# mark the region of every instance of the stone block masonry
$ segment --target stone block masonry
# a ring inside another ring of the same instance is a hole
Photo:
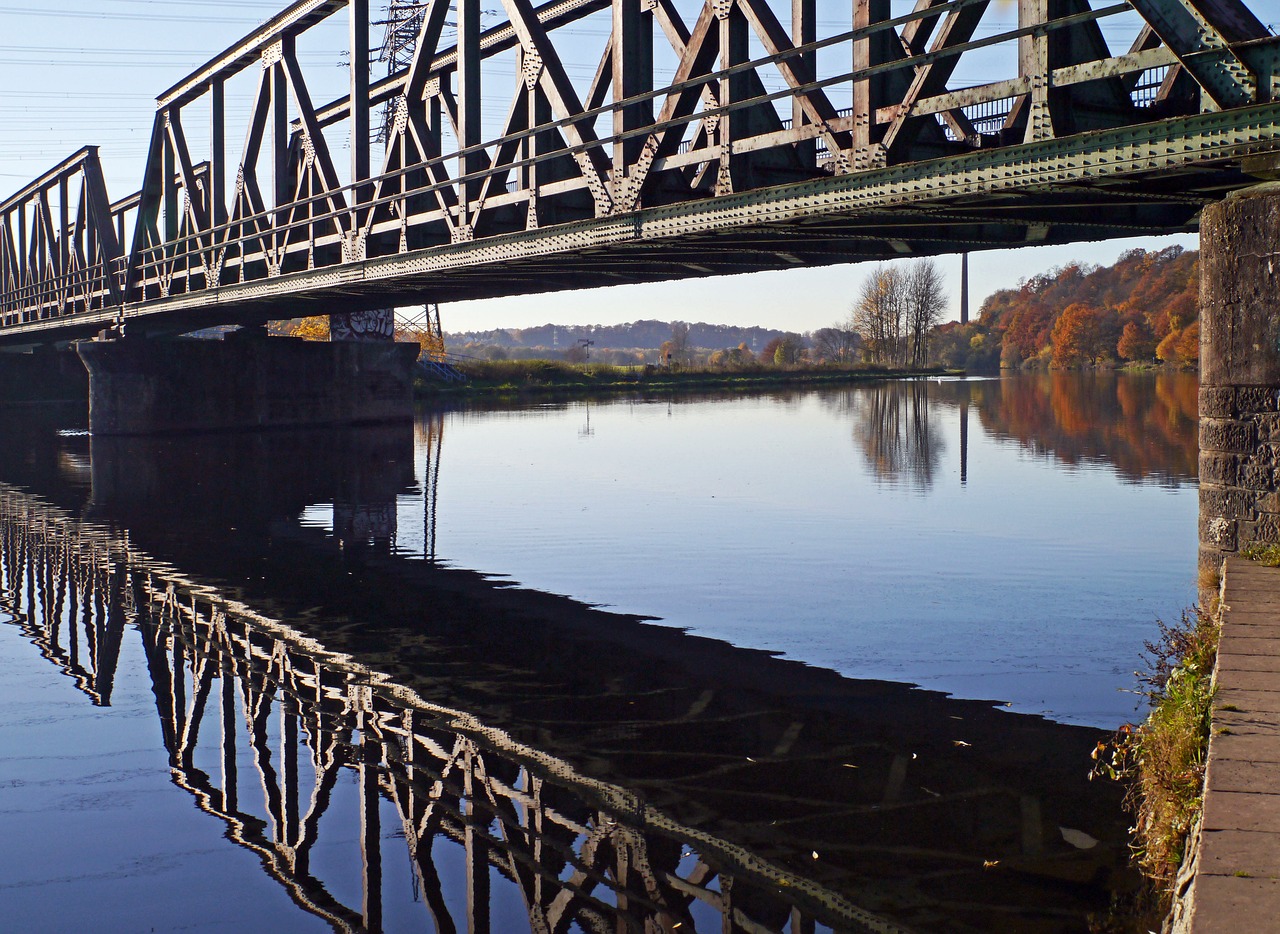
[[[1280,254],[1280,185],[1272,183],[1251,188],[1204,210],[1201,223],[1201,385],[1199,401],[1200,480],[1199,559],[1200,567],[1217,571],[1224,557],[1253,543],[1280,544]]]

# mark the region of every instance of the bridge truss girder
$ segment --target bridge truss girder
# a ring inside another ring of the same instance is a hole
[[[104,211],[100,190],[85,222],[49,217],[48,187],[65,183],[63,166],[0,205],[0,342],[74,337],[125,317],[154,332],[294,315],[315,302],[333,311],[824,263],[1195,229],[1199,208],[1250,181],[1238,168],[1243,158],[1280,151],[1280,104],[1271,102],[1280,70],[1280,46],[1240,0],[1134,0],[1091,8],[1085,0],[1019,0],[1016,27],[991,25],[991,0],[920,0],[911,12],[893,17],[887,0],[851,0],[849,29],[822,31],[811,1],[793,0],[789,24],[766,0],[709,0],[701,5],[664,0],[502,0],[507,22],[481,30],[478,0],[459,0],[456,38],[446,38],[447,2],[427,5],[408,66],[374,83],[355,67],[349,95],[323,105],[313,102],[296,50],[299,37],[347,5],[341,0],[301,0],[160,96],[141,191]],[[558,32],[608,14],[609,29],[590,81],[574,82]],[[226,83],[251,66],[259,69],[239,163],[227,161]],[[974,86],[957,86],[956,71],[967,59],[1001,47],[1016,51],[1016,74]],[[85,229],[129,233],[130,248],[85,253],[83,268],[58,265]],[[514,60],[514,80],[502,119],[487,116],[490,69],[503,54]],[[184,109],[207,101],[212,122],[208,155],[192,153],[183,128]],[[1101,24],[1133,9],[1147,23],[1127,50],[1111,50]],[[368,60],[369,5],[349,5],[352,61]],[[388,135],[379,167],[368,155],[370,109],[386,107]],[[331,151],[342,124],[351,143],[351,169],[344,180]],[[658,47],[675,65],[673,78],[660,78]],[[72,288],[75,275],[105,284],[96,291]]]

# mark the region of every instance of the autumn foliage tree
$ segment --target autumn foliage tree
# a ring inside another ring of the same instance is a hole
[[[1073,263],[1023,281],[1016,289],[999,290],[983,301],[978,320],[1000,343],[1001,365],[1008,367],[1040,366],[1069,367],[1123,360],[1142,362],[1156,358],[1172,364],[1185,365],[1195,362],[1192,345],[1198,343],[1198,329],[1191,331],[1198,318],[1198,253],[1175,246],[1157,251],[1129,250],[1111,266],[1092,266]],[[1088,316],[1078,306],[1094,310]]]
[[[1076,368],[1095,362],[1101,348],[1102,311],[1083,303],[1073,303],[1058,316],[1051,333],[1053,367],[1061,368]]]
[[[1155,357],[1156,343],[1144,321],[1131,320],[1124,325],[1121,337],[1117,345],[1117,351],[1120,357],[1125,360],[1138,362],[1149,361]]]

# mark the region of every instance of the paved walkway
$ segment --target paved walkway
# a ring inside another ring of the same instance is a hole
[[[1196,934],[1262,932],[1280,932],[1280,569],[1264,567],[1243,559],[1229,558],[1225,569],[1223,627],[1217,666],[1217,693],[1215,697],[1200,848],[1195,878],[1190,929]]]

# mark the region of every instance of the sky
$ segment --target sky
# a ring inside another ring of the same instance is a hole
[[[110,197],[116,200],[139,189],[155,109],[155,97],[286,6],[281,0],[41,0],[0,0],[0,200],[85,145],[99,145]],[[452,304],[440,309],[446,331],[558,324],[608,324],[651,318],[762,326],[806,331],[844,321],[871,263],[762,273],[648,285]],[[970,313],[975,313],[985,295],[1043,271],[1075,261],[1106,265],[1131,247],[1155,249],[1175,243],[1194,250],[1198,238],[1184,235],[973,253],[970,259]],[[344,94],[348,78],[343,53],[347,14],[339,12],[300,41],[299,54],[313,99],[320,104]],[[590,19],[555,34],[571,79],[579,85],[590,79],[608,30]],[[237,152],[244,132],[233,121],[245,120],[254,78],[252,67],[228,86],[228,154]],[[486,119],[501,119],[514,81],[513,63],[496,61],[485,78]],[[848,19],[849,0],[818,0],[819,29],[835,33]],[[994,56],[974,58],[969,73],[956,73],[959,83],[996,80],[1008,64]],[[947,280],[953,319],[959,311],[960,257],[944,256],[937,260]],[[326,134],[341,175],[350,156],[340,127]],[[1136,28],[1131,18],[1117,17],[1108,38],[1114,47],[1126,45]],[[1007,1],[991,7],[991,31],[1011,27],[1015,6]],[[198,153],[208,134],[197,114],[184,117],[191,148]],[[1280,22],[1280,0],[1248,0],[1264,22]],[[495,24],[505,18],[490,10],[484,23]],[[386,0],[370,0],[376,19]],[[375,27],[372,45],[380,43],[380,27]],[[780,12],[791,4],[770,0]]]

